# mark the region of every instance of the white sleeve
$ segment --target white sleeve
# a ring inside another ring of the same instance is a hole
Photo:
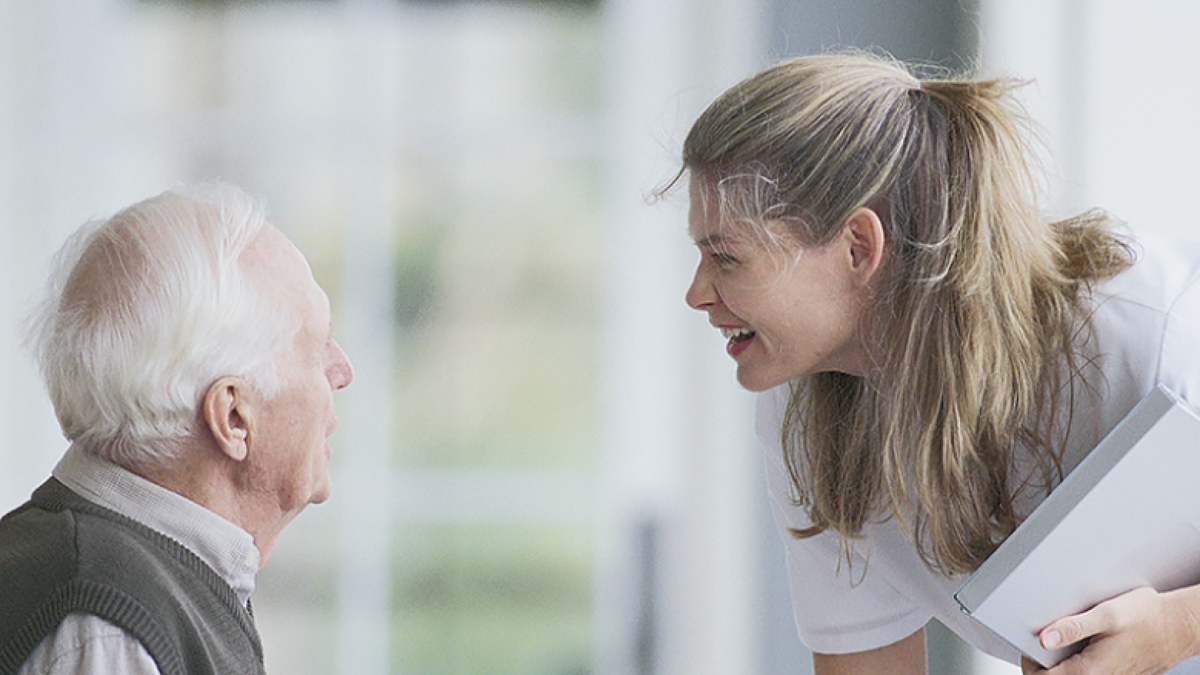
[[[848,563],[841,553],[841,536],[832,531],[804,539],[796,539],[789,530],[807,527],[810,523],[803,508],[795,504],[793,487],[783,461],[779,432],[787,392],[785,388],[768,392],[759,397],[757,421],[758,434],[766,456],[766,469],[772,512],[786,551],[786,560],[795,621],[800,639],[811,651],[829,654],[852,653],[889,645],[911,635],[927,623],[931,614],[894,588],[880,569],[884,561],[871,559],[869,550],[859,550]],[[856,542],[869,549],[867,542]]]
[[[1200,240],[1162,237],[1143,233],[1135,244],[1138,258],[1133,267],[1105,283],[1096,293],[1096,309],[1092,316],[1093,342],[1086,353],[1088,377],[1099,394],[1094,402],[1080,399],[1073,417],[1073,434],[1080,434],[1080,457],[1067,459],[1067,469],[1073,468],[1156,384],[1161,384],[1194,405],[1200,405],[1200,291]]]
[[[1159,380],[1193,405],[1200,405],[1200,325],[1200,270],[1192,268],[1188,279],[1182,286],[1182,291],[1171,303],[1164,328],[1159,367]],[[1192,260],[1200,260],[1200,245],[1193,242]]]
[[[93,615],[74,613],[66,617],[56,632],[48,636],[38,645],[19,671],[17,675],[109,675],[116,672],[125,675],[161,675],[156,663],[141,643],[134,636],[118,626]]]

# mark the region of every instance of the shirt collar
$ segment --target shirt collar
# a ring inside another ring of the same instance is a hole
[[[249,533],[213,512],[186,498],[106,460],[73,445],[53,470],[53,476],[78,495],[129,518],[174,540],[196,555],[228,583],[242,603],[246,603],[255,586],[255,574],[259,565],[260,555]]]

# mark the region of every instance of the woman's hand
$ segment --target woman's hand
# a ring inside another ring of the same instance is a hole
[[[1164,593],[1148,588],[1138,589],[1105,602],[1086,612],[1055,621],[1042,630],[1039,637],[1043,647],[1049,650],[1087,640],[1086,648],[1047,671],[1030,660],[1023,658],[1022,667],[1024,674],[1045,673],[1049,675],[1099,675],[1111,673],[1146,675],[1164,673],[1188,658],[1200,652],[1200,586]]]

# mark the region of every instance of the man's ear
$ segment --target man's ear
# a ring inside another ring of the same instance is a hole
[[[864,286],[868,285],[882,265],[885,256],[886,244],[883,226],[878,214],[872,209],[865,207],[859,207],[849,216],[843,226],[843,234],[848,245],[850,272],[858,284]]]
[[[219,379],[210,386],[206,393],[203,404],[203,415],[205,422],[219,449],[226,455],[236,461],[244,461],[248,455],[249,438],[253,419],[249,397],[249,386],[242,378],[227,376]]]

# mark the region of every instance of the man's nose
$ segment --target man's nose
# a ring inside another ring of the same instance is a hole
[[[354,378],[353,366],[347,356],[341,348],[336,342],[331,340],[330,345],[333,352],[329,361],[330,365],[327,371],[327,374],[331,387],[336,390],[344,388],[350,384]]]

